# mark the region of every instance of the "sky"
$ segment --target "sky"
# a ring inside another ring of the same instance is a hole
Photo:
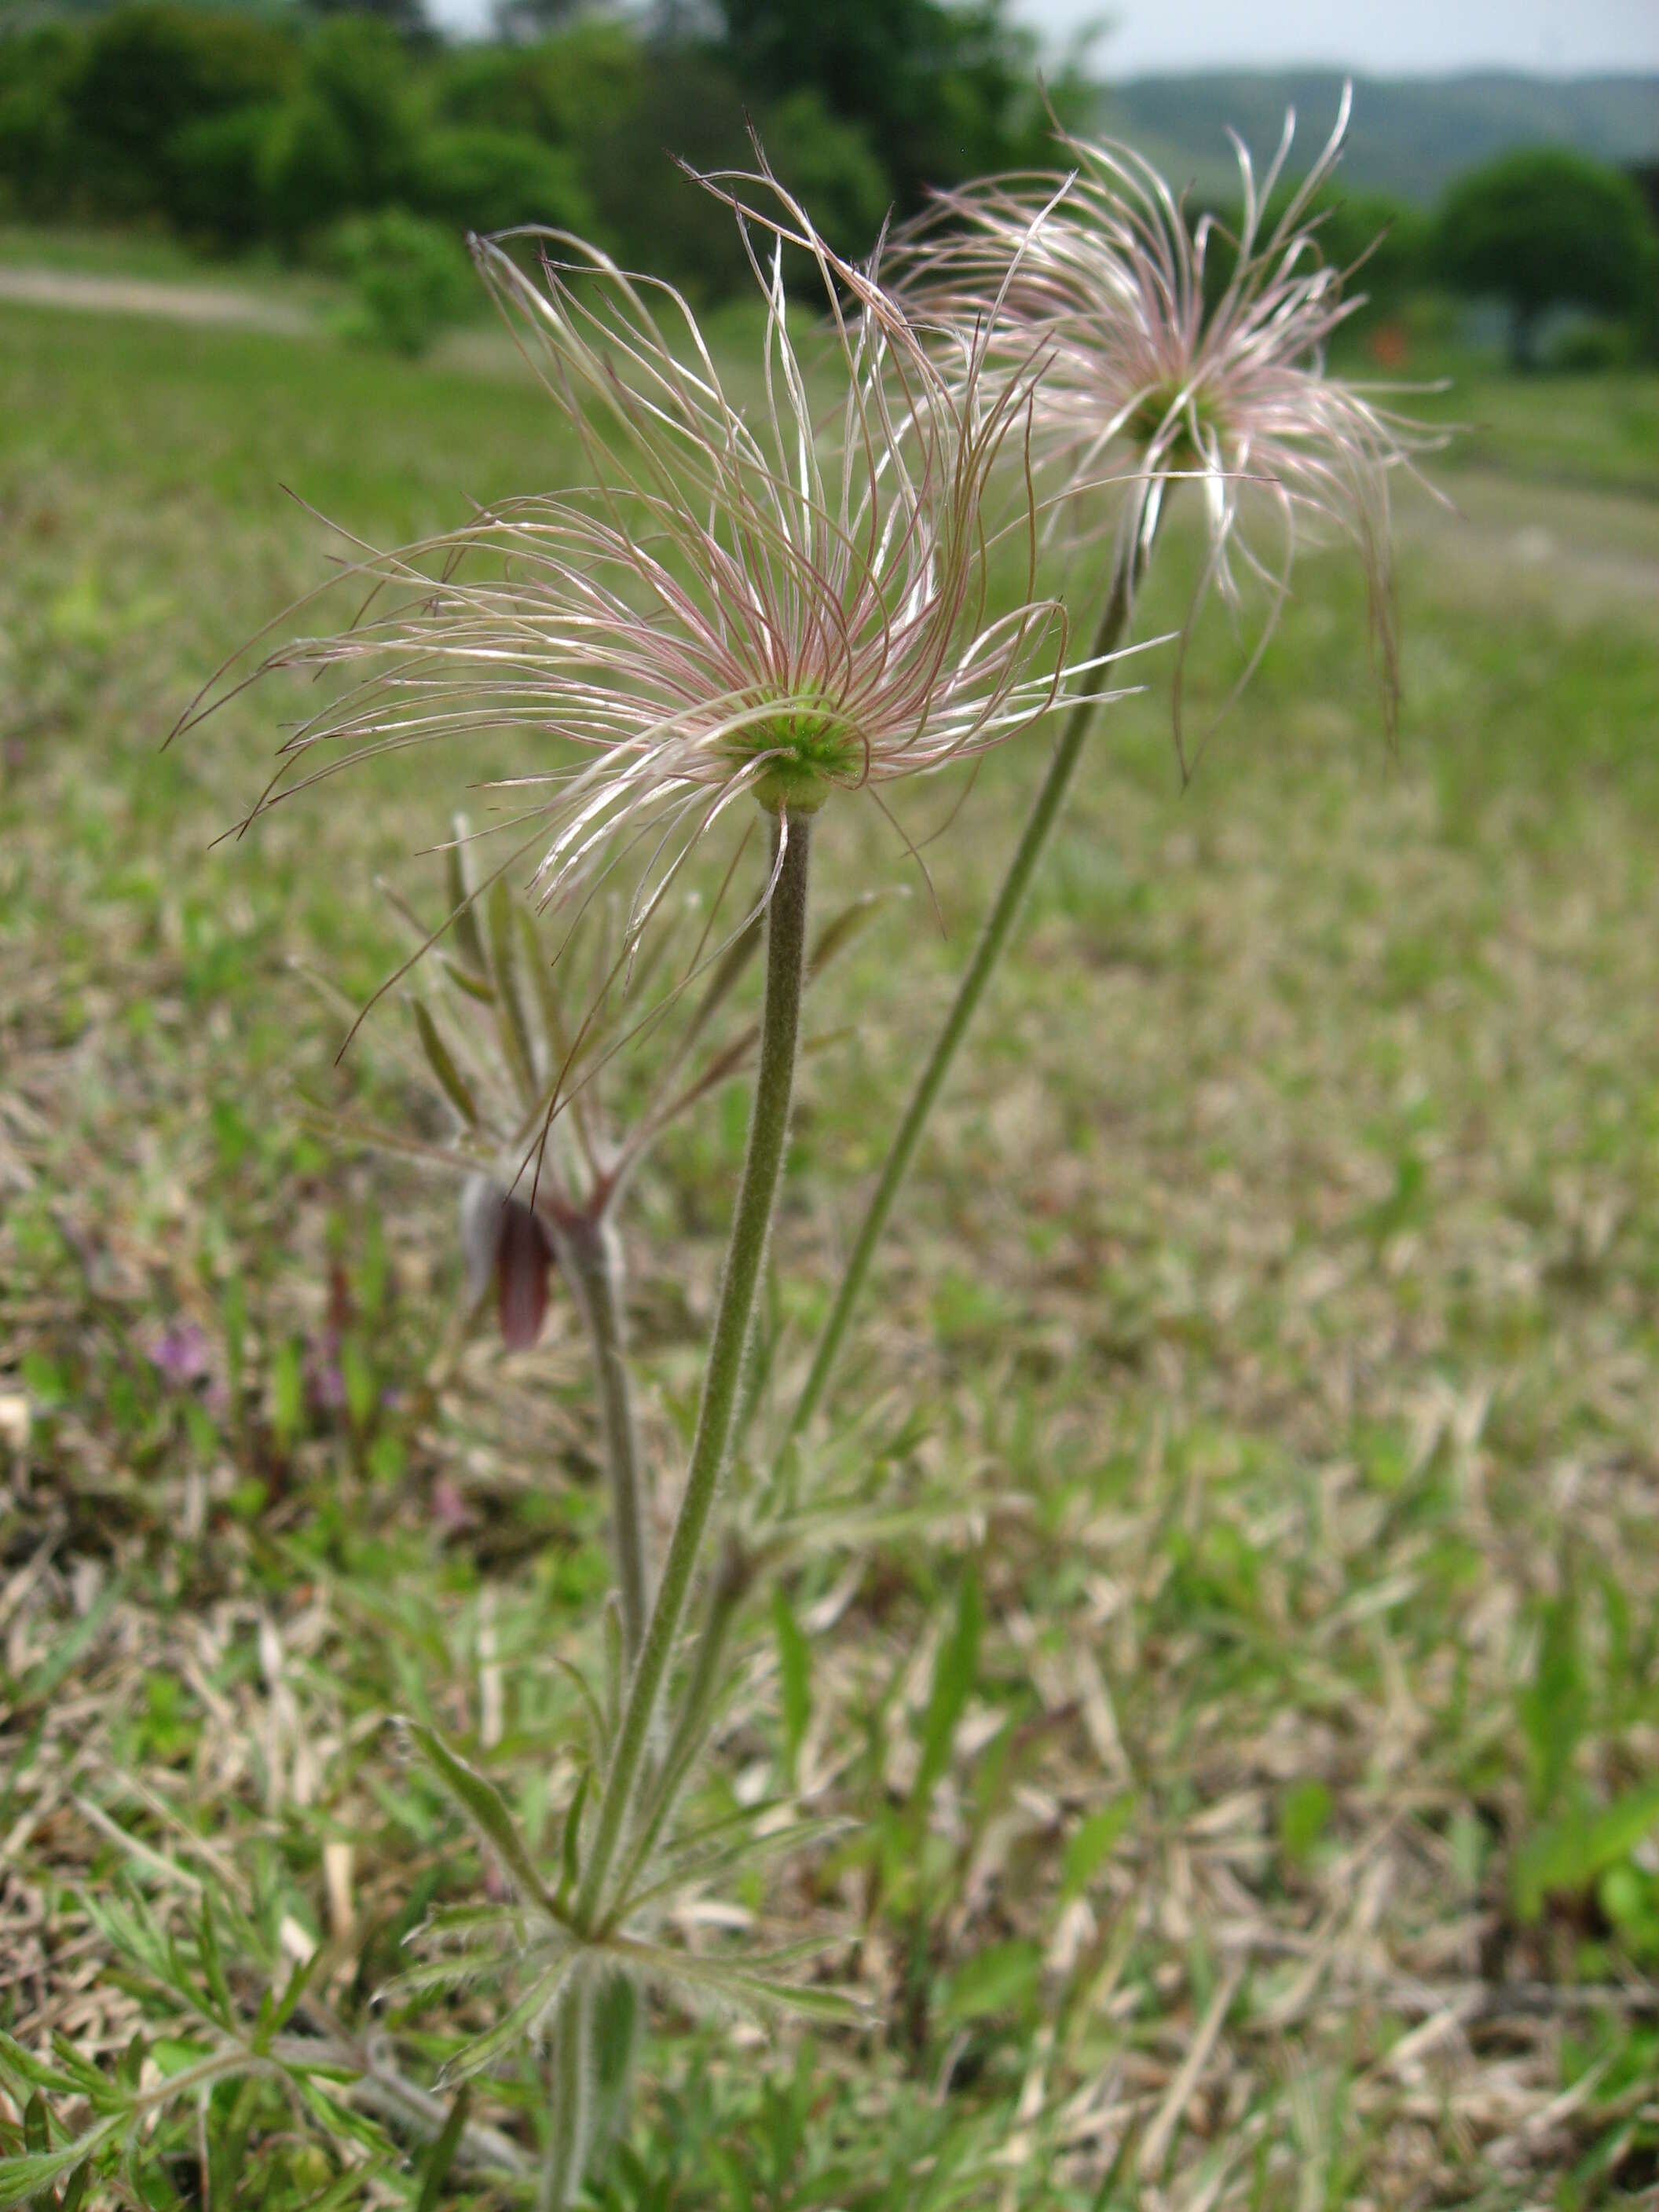
[[[1012,0],[1012,12],[1057,48],[1088,22],[1109,19],[1114,26],[1094,48],[1096,73],[1106,77],[1213,68],[1324,64],[1376,75],[1437,74],[1467,69],[1507,68],[1549,74],[1659,72],[1659,0]],[[478,30],[489,18],[489,0],[429,0],[434,15],[459,30]]]
[[[1104,13],[1114,24],[1093,50],[1096,71],[1106,76],[1223,67],[1325,63],[1376,75],[1436,74],[1474,68],[1501,67],[1551,74],[1659,72],[1659,0],[1014,0],[1014,12],[1050,40],[1061,40]]]

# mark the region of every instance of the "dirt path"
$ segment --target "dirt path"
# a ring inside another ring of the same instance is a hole
[[[244,328],[287,335],[303,335],[316,328],[314,319],[299,306],[225,286],[109,276],[44,268],[0,267],[0,301],[103,314],[133,314],[171,319],[193,325]]]
[[[1593,623],[1616,605],[1622,619],[1636,617],[1659,628],[1659,503],[1650,498],[1601,489],[1528,484],[1493,471],[1446,468],[1437,477],[1453,505],[1444,507],[1419,491],[1408,491],[1400,502],[1399,524],[1402,550],[1419,544],[1437,556],[1437,574],[1479,604],[1504,600],[1522,617],[1533,610]]]

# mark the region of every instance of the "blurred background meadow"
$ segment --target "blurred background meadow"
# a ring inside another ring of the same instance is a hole
[[[405,951],[398,902],[432,910],[457,763],[417,754],[370,782],[325,787],[234,842],[292,699],[258,690],[165,752],[171,722],[220,660],[319,579],[340,539],[412,540],[576,465],[471,271],[462,234],[527,221],[571,228],[685,288],[737,382],[755,374],[761,319],[728,213],[669,164],[746,164],[748,122],[837,246],[857,255],[933,185],[1052,161],[1048,117],[1130,141],[1224,219],[1237,194],[1228,125],[1267,157],[1291,100],[1310,161],[1353,62],[1368,63],[1323,237],[1370,297],[1341,341],[1346,374],[1430,386],[1410,405],[1457,432],[1397,511],[1405,707],[1391,746],[1370,694],[1362,580],[1339,558],[1309,557],[1257,675],[1183,787],[1170,737],[1167,655],[1107,718],[980,1031],[936,1120],[830,1411],[798,1470],[817,1530],[745,1618],[707,1794],[712,1811],[787,1790],[849,1825],[720,1909],[817,1931],[884,2024],[812,2039],[661,2014],[630,2143],[603,2201],[635,2208],[1577,2208],[1659,2202],[1659,46],[1644,10],[1589,6],[1525,52],[1513,11],[1401,14],[1386,53],[1270,21],[1159,52],[1136,9],[1092,34],[1055,2],[672,0],[640,9],[530,0],[434,19],[413,0],[371,6],[6,3],[0,52],[0,2027],[21,2051],[165,2074],[191,2048],[167,1942],[213,1890],[248,1934],[238,1993],[311,1960],[313,1990],[362,2034],[411,1927],[483,1880],[477,1848],[383,1731],[394,1711],[439,1724],[492,1774],[538,1835],[568,1790],[576,1702],[557,1662],[586,1649],[609,1571],[582,1334],[557,1289],[536,1348],[466,1334],[453,1184],[319,1129],[315,1105],[420,1128],[395,994],[336,1066],[345,1018],[309,977],[361,1004]],[[990,759],[923,884],[879,820],[851,811],[820,840],[828,886],[900,890],[817,987],[776,1256],[775,1371],[793,1374],[1044,756],[1038,738]],[[489,2205],[382,2112],[331,2141],[257,2081],[160,2127],[98,2203],[159,2206]],[[734,1080],[673,1133],[628,1217],[633,1359],[660,1490],[681,1467],[747,1113]],[[55,2145],[84,2106],[39,2110],[9,2058],[0,2071],[0,2151]],[[399,2017],[404,2047],[440,2061],[471,2015],[466,1996]],[[1220,705],[1238,664],[1223,623],[1194,649],[1195,713]],[[1142,629],[1178,624],[1192,574],[1158,571]],[[531,2073],[491,2084],[490,2119],[510,2130],[536,2096]],[[1063,584],[1086,623],[1101,581],[1083,564]],[[905,818],[924,831],[961,793],[940,786]]]

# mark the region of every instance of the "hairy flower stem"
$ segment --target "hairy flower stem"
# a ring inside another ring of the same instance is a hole
[[[887,1156],[845,1268],[832,1310],[819,1338],[811,1366],[790,1417],[786,1442],[802,1432],[824,1394],[878,1246],[929,1116],[993,973],[1000,961],[1078,766],[1093,715],[1093,702],[1081,701],[1073,708],[957,996]],[[1146,558],[1128,551],[1120,559],[1091,656],[1097,659],[1116,650],[1127,631]]]
[[[650,1594],[642,1476],[629,1375],[623,1355],[621,1256],[615,1234],[606,1221],[581,1218],[559,1229],[560,1255],[568,1264],[589,1335],[605,1430],[605,1463],[611,1498],[611,1529],[627,1659],[630,1667],[637,1658],[644,1636]]]
[[[578,1973],[567,1983],[558,1999],[552,2033],[554,2078],[549,2144],[537,2195],[537,2212],[566,2212],[578,2197],[586,2161],[589,2109],[588,2081],[591,2005],[586,1980]]]
[[[734,1539],[728,1536],[723,1556],[712,1577],[689,1675],[681,1691],[678,1711],[665,1750],[654,1762],[640,1795],[639,1817],[629,1838],[618,1887],[623,1894],[630,1890],[659,1839],[712,1727],[730,1632],[739,1603],[752,1578],[752,1568]]]
[[[811,819],[799,814],[787,818],[783,854],[768,913],[766,982],[756,1088],[747,1148],[686,1482],[638,1662],[633,1674],[574,1908],[577,1925],[590,1933],[600,1925],[607,1882],[619,1849],[636,1815],[639,1785],[649,1778],[646,1756],[731,1441],[755,1301],[781,1176],[794,1075],[805,960]]]

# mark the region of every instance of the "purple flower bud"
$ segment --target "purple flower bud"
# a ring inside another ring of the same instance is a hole
[[[462,1191],[459,1226],[469,1295],[475,1304],[483,1299],[493,1279],[496,1288],[498,1318],[502,1340],[512,1349],[526,1348],[537,1341],[544,1319],[554,1251],[549,1234],[534,1211],[484,1174],[470,1176]]]
[[[495,1261],[498,1316],[502,1340],[510,1349],[523,1349],[534,1344],[540,1334],[547,1305],[553,1253],[550,1241],[540,1220],[526,1203],[510,1198],[502,1210],[501,1235]]]

